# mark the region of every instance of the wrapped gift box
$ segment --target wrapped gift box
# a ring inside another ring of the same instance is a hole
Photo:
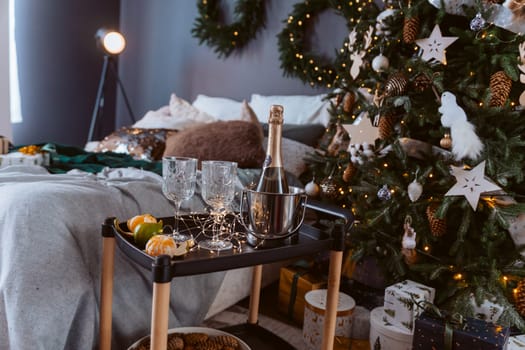
[[[29,155],[19,152],[11,152],[11,153],[0,155],[0,168],[1,168],[13,165],[32,165],[36,166],[40,165],[44,166],[49,165],[49,153],[37,153],[33,155]]]
[[[424,305],[420,306],[417,304],[425,301],[431,303],[433,302],[435,294],[435,289],[410,280],[406,280],[390,286],[385,289],[384,302],[384,311],[387,321],[396,326],[405,329],[409,331],[413,331],[414,322],[415,318],[424,311]]]
[[[452,349],[500,350],[507,349],[507,344],[509,340],[510,329],[505,327],[481,320],[468,317],[464,319],[462,324],[453,324],[442,317],[437,317],[425,311],[416,319],[413,340],[413,349],[445,349],[445,329],[447,321],[453,331],[452,340]]]
[[[524,350],[525,348],[525,335],[515,335],[517,336],[513,336],[509,337],[509,341],[508,345],[507,350]]]
[[[412,333],[405,329],[394,326],[386,320],[384,310],[382,306],[380,306],[372,310],[370,314],[370,332],[369,339],[370,349],[406,350],[412,350]]]
[[[6,137],[0,136],[0,155],[5,154],[9,152],[9,147],[10,143],[9,141]]]
[[[327,297],[327,289],[318,289],[306,293],[305,298],[306,302],[304,312],[303,337],[305,350],[316,350],[321,348],[325,317]],[[350,345],[351,341],[352,323],[352,316],[356,305],[353,298],[341,292],[338,295],[337,310],[334,335],[338,339],[334,339],[334,350],[338,348],[344,349],[346,345]]]
[[[278,309],[283,313],[296,322],[302,325],[304,316],[305,300],[305,294],[309,291],[324,288],[326,285],[326,277],[311,271],[307,268],[298,266],[288,266],[280,269],[278,304]]]
[[[345,337],[341,337],[335,336],[334,339],[333,350],[370,350],[371,348],[368,339],[366,340],[350,339]]]

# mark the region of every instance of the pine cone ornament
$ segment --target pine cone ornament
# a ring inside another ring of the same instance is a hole
[[[353,92],[347,92],[344,97],[343,100],[343,111],[346,113],[351,113],[355,103],[355,96]]]
[[[379,119],[378,125],[379,131],[379,136],[381,140],[384,140],[391,136],[394,130],[395,123],[397,118],[395,117],[397,116],[392,113],[388,113],[384,115],[382,115]]]
[[[335,99],[335,106],[338,107],[341,103],[343,100],[343,96],[345,95],[341,94],[337,94],[336,98]]]
[[[408,80],[404,74],[400,72],[398,72],[391,75],[385,84],[384,95],[386,97],[398,96],[404,94],[406,90],[408,84]]]
[[[432,80],[425,74],[421,73],[422,74],[418,74],[414,79],[413,84],[413,86],[417,92],[422,92],[429,88],[432,84]]]
[[[509,96],[512,84],[511,78],[503,71],[499,71],[490,76],[490,86],[489,84],[491,95],[490,102],[490,106],[494,107],[498,107],[503,106],[507,100]]]
[[[437,218],[435,214],[438,207],[438,203],[432,203],[427,207],[426,212],[427,218],[429,222],[430,228],[432,235],[436,237],[440,237],[446,234],[447,226],[445,218]]]
[[[516,300],[515,298],[516,309],[521,316],[525,317],[525,279],[521,279],[518,283],[518,284],[516,288],[517,292],[516,293]]]
[[[343,173],[342,177],[344,181],[348,183],[355,174],[357,170],[357,167],[351,162],[349,162]]]
[[[404,18],[403,33],[403,42],[407,44],[409,44],[413,43],[416,39],[419,33],[420,23],[419,17],[416,16],[408,18],[406,17]]]

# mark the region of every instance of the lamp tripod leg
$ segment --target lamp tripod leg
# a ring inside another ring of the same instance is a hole
[[[121,80],[120,80],[118,72],[113,61],[111,63],[110,61],[111,67],[116,78],[117,83],[122,93],[128,112],[131,118],[133,123],[135,123],[136,119],[134,114],[131,108],[131,105],[128,98],[124,88],[124,86]]]
[[[109,60],[109,56],[105,55],[100,79],[97,94],[94,108],[90,125],[88,136],[88,142],[92,141],[94,130],[100,111],[101,107],[101,103],[103,100],[103,95],[105,83],[107,75],[107,71]]]

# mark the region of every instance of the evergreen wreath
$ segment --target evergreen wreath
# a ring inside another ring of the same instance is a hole
[[[194,37],[199,38],[199,44],[205,42],[208,46],[215,47],[215,51],[219,57],[228,57],[235,49],[239,49],[246,45],[250,40],[254,38],[259,30],[265,26],[266,16],[265,11],[264,0],[238,0],[234,9],[234,18],[237,20],[228,25],[223,23],[220,5],[220,0],[201,0],[198,4],[199,15],[196,19],[192,33]]]
[[[355,18],[362,16],[363,12],[373,9],[368,4],[370,0],[361,1],[327,0],[308,0],[303,2],[295,4],[292,12],[284,22],[286,26],[278,35],[278,47],[280,54],[281,67],[285,76],[297,77],[304,83],[313,87],[317,86],[322,87],[333,88],[336,82],[340,78],[337,71],[345,66],[348,50],[344,47],[337,51],[334,61],[309,51],[309,41],[307,35],[308,24],[312,22],[315,16],[329,9],[333,9],[345,18],[348,29],[356,25]]]

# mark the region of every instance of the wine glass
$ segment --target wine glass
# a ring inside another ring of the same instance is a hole
[[[214,217],[215,221],[212,231],[212,238],[199,242],[199,247],[211,250],[223,250],[232,248],[232,242],[221,239],[220,235],[223,230],[223,220],[228,207],[233,200],[235,195],[235,186],[237,171],[237,163],[225,161],[201,161],[202,174],[201,179],[202,183],[201,190],[203,199],[211,208],[211,213]]]
[[[162,187],[163,195],[175,204],[175,223],[173,231],[173,237],[175,241],[180,242],[186,241],[193,238],[192,236],[187,234],[182,234],[179,230],[179,212],[182,201],[190,199],[194,194],[196,182],[197,159],[185,157],[163,157],[162,162],[163,183]]]

